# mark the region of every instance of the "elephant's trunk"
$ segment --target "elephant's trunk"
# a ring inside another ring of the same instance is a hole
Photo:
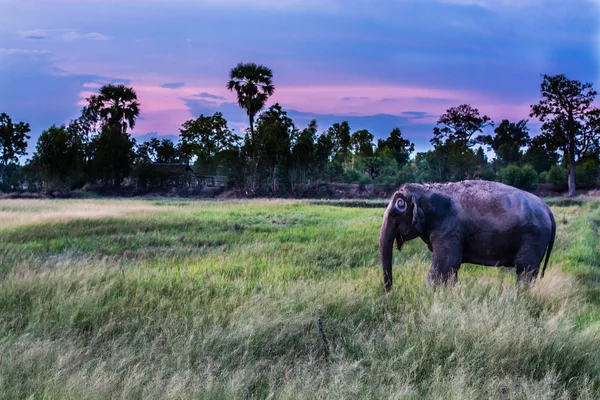
[[[392,272],[393,250],[393,243],[396,236],[396,226],[388,221],[388,213],[386,211],[380,233],[380,259],[382,264],[385,290],[387,293],[391,289],[392,283]],[[401,249],[401,243],[398,243],[398,249]]]

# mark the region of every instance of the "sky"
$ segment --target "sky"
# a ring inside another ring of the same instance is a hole
[[[438,118],[447,108],[468,103],[496,121],[529,119],[532,136],[538,133],[539,123],[529,116],[530,105],[539,101],[542,75],[564,73],[568,78],[597,84],[600,53],[600,3],[594,0],[147,0],[0,0],[0,111],[31,125],[30,156],[40,133],[53,124],[64,124],[78,116],[86,98],[108,83],[122,83],[134,88],[141,104],[141,114],[131,134],[139,141],[154,137],[177,138],[181,124],[202,114],[221,112],[239,134],[248,124],[244,111],[237,107],[235,95],[226,89],[229,71],[239,62],[254,62],[271,68],[276,89],[266,106],[279,102],[300,129],[316,118],[321,133],[334,122],[349,121],[352,130],[368,129],[378,138],[384,138],[397,126],[419,151],[426,151]]]

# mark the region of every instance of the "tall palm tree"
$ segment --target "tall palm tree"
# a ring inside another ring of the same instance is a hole
[[[101,119],[103,123],[113,128],[118,128],[121,133],[126,133],[128,126],[131,130],[135,125],[135,119],[139,116],[140,110],[135,91],[121,84],[117,85],[108,84],[102,87],[98,95],[91,96],[89,100],[90,105]]]
[[[272,82],[272,71],[267,67],[253,63],[246,64],[240,63],[230,71],[230,79],[227,84],[228,90],[237,92],[239,106],[245,110],[249,118],[251,134],[254,135],[254,119],[256,115],[265,105],[267,100],[274,92],[275,88]]]

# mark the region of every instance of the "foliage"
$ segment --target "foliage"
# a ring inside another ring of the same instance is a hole
[[[576,174],[575,178],[577,186],[585,189],[595,188],[598,182],[599,169],[597,163],[591,159],[584,162],[576,168]]]
[[[503,183],[524,190],[533,191],[536,187],[538,180],[538,176],[532,166],[528,165],[521,166],[513,164],[509,164],[508,167],[501,169],[498,173],[498,178]]]
[[[523,163],[531,165],[539,173],[546,171],[549,171],[552,166],[557,164],[559,160],[558,154],[554,151],[548,148],[541,136],[535,136],[532,140],[530,145],[524,154],[522,160]]]
[[[241,138],[229,129],[227,122],[219,111],[214,114],[211,116],[200,115],[197,119],[186,121],[180,129],[180,138],[179,151],[182,159],[187,162],[191,161],[195,157],[197,160],[196,164],[202,173],[209,174],[214,173],[215,166],[211,166],[211,159],[221,152],[235,149]]]
[[[8,114],[2,113],[0,116],[0,157],[2,169],[2,185],[3,189],[9,188],[8,181],[10,178],[10,170],[9,165],[12,163],[18,163],[18,157],[26,155],[27,144],[26,140],[31,138],[26,134],[30,132],[30,125],[24,122],[14,123]]]
[[[407,139],[403,138],[400,128],[394,128],[385,140],[379,139],[377,145],[378,151],[382,151],[386,148],[391,151],[399,167],[403,166],[409,161],[410,155],[414,150],[414,144]]]
[[[568,187],[568,173],[566,169],[557,165],[553,165],[548,172],[547,177],[547,181],[552,184],[556,191],[565,191]]]
[[[269,97],[273,95],[275,88],[272,81],[273,75],[271,70],[267,67],[253,63],[240,63],[231,70],[229,75],[230,79],[227,84],[228,90],[236,92],[239,106],[245,110],[249,118],[251,134],[254,135],[254,119],[256,115],[265,105]]]
[[[531,140],[529,136],[526,119],[515,123],[505,119],[494,130],[495,136],[486,135],[477,137],[479,142],[488,146],[488,149],[493,150],[496,154],[497,160],[501,166],[506,166],[511,163],[520,164],[522,156],[521,148],[530,144]]]
[[[477,141],[473,139],[473,135],[478,132],[483,132],[483,128],[494,124],[487,115],[480,116],[478,109],[472,107],[468,104],[463,104],[456,107],[452,107],[447,110],[445,114],[441,115],[437,123],[439,125],[443,125],[442,129],[436,126],[434,129],[434,137],[430,142],[437,147],[447,143],[455,143],[462,148],[472,147]]]
[[[135,140],[126,132],[122,132],[118,129],[108,126],[104,126],[100,134],[94,137],[90,145],[93,154],[90,162],[92,169],[95,173],[95,177],[100,179],[107,183],[118,187],[129,174],[132,168],[135,157],[135,150],[134,152]]]
[[[80,135],[74,134],[73,130],[68,130],[63,126],[58,127],[54,125],[42,132],[37,140],[36,151],[32,157],[31,164],[41,179],[48,184],[57,184],[66,186],[70,188],[75,184],[79,183],[81,186],[84,181],[82,175],[84,163],[84,146]]]
[[[564,154],[566,165],[569,171],[569,178],[568,183],[570,196],[574,196],[576,192],[575,174],[577,165],[581,164],[584,155],[598,145],[600,137],[600,109],[596,108],[593,103],[597,93],[591,83],[582,83],[576,80],[570,80],[563,74],[551,76],[544,74],[541,86],[541,99],[538,104],[532,105],[530,116],[536,116],[543,124],[540,138],[551,150],[558,150]]]

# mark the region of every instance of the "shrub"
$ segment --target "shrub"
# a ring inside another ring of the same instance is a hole
[[[548,180],[548,172],[546,171],[539,173],[538,179],[539,183],[549,183]]]
[[[581,165],[576,168],[576,175],[575,177],[576,187],[586,189],[595,187],[597,183],[598,173],[598,167],[593,160],[587,160]]]
[[[535,189],[538,178],[537,174],[531,165],[526,165],[521,167],[517,165],[512,164],[505,168],[501,169],[498,173],[498,177],[501,182],[508,185],[521,189],[530,191]]]
[[[551,183],[556,191],[565,191],[568,187],[568,173],[566,169],[558,165],[553,165],[549,171],[547,175],[547,179],[549,183]]]

